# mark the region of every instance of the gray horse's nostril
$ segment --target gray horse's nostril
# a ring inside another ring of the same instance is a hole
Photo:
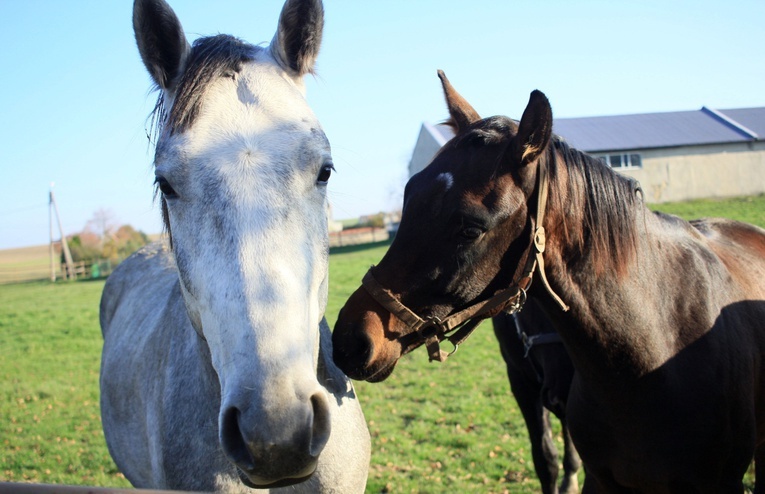
[[[309,449],[309,454],[314,457],[318,457],[326,445],[329,439],[331,430],[331,421],[330,410],[327,396],[322,390],[312,395],[310,400],[313,410],[313,415],[312,434]]]
[[[222,419],[220,434],[221,434],[221,444],[226,455],[238,466],[244,470],[254,470],[254,461],[247,447],[239,425],[240,410],[235,407],[230,407],[225,412]]]
[[[261,487],[285,479],[295,480],[303,478],[313,473],[319,456],[330,439],[331,425],[331,411],[328,397],[323,388],[319,388],[307,400],[296,403],[295,408],[282,410],[272,416],[270,421],[264,417],[260,419],[250,418],[246,411],[234,406],[228,406],[222,413],[220,427],[220,441],[223,451],[252,485]]]

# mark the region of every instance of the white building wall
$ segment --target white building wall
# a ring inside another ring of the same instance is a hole
[[[410,177],[425,168],[432,160],[435,155],[446,142],[440,135],[437,130],[434,129],[431,124],[423,123],[409,164],[409,175]]]
[[[622,174],[632,177],[640,182],[646,201],[650,203],[671,202],[702,198],[739,196],[765,193],[765,141],[654,149],[643,149],[631,151],[619,150],[612,154],[641,154],[642,168],[619,170]],[[444,143],[439,133],[428,124],[422,125],[409,166],[409,177],[426,167]],[[610,154],[603,152],[593,153],[599,155]]]
[[[631,151],[623,153],[640,153],[642,160],[642,168],[619,170],[625,175],[635,178],[640,182],[646,201],[650,203],[681,201],[698,198],[725,197],[765,193],[765,142],[750,142],[719,145],[683,147],[663,149]]]

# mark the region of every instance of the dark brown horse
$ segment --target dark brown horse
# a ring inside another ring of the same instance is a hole
[[[567,406],[568,426],[588,472],[582,492],[699,493],[743,493],[742,477],[756,455],[757,493],[765,492],[765,334],[765,229],[729,220],[709,219],[689,223],[673,216],[651,213],[644,204],[636,182],[618,175],[600,161],[571,148],[552,134],[552,112],[546,96],[535,90],[519,123],[504,117],[481,118],[440,73],[456,137],[446,144],[428,167],[410,179],[405,192],[403,216],[397,236],[378,266],[373,267],[341,311],[333,336],[335,361],[352,378],[378,382],[389,376],[400,356],[424,343],[432,360],[445,358],[437,343],[451,331],[458,342],[473,321],[522,305],[526,293],[539,299],[561,336],[576,368]]]
[[[536,300],[531,298],[525,305],[523,311],[512,314],[500,314],[492,319],[494,329],[506,367],[511,389],[520,409],[527,427],[535,470],[539,479],[543,494],[573,494],[579,492],[577,474],[581,466],[581,461],[568,431],[565,409],[574,372],[573,365],[558,334]],[[559,457],[553,438],[549,411],[560,420],[564,445],[562,482],[559,491],[557,481],[559,473]]]

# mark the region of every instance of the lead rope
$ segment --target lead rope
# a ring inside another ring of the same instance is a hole
[[[538,201],[536,215],[534,235],[534,241],[536,264],[538,264],[540,277],[545,288],[554,301],[559,305],[564,312],[569,310],[569,306],[565,304],[561,298],[553,291],[546,277],[543,254],[545,249],[546,239],[545,230],[543,226],[543,222],[546,206],[548,191],[547,166],[540,164],[537,171],[538,187]]]

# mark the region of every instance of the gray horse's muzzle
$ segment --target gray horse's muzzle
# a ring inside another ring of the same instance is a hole
[[[237,466],[242,482],[250,487],[263,489],[286,486],[307,480],[315,471],[319,457],[330,436],[331,425],[329,405],[324,390],[319,390],[307,399],[274,414],[268,414],[261,410],[251,410],[247,413],[230,404],[221,414],[220,441],[226,456]]]

